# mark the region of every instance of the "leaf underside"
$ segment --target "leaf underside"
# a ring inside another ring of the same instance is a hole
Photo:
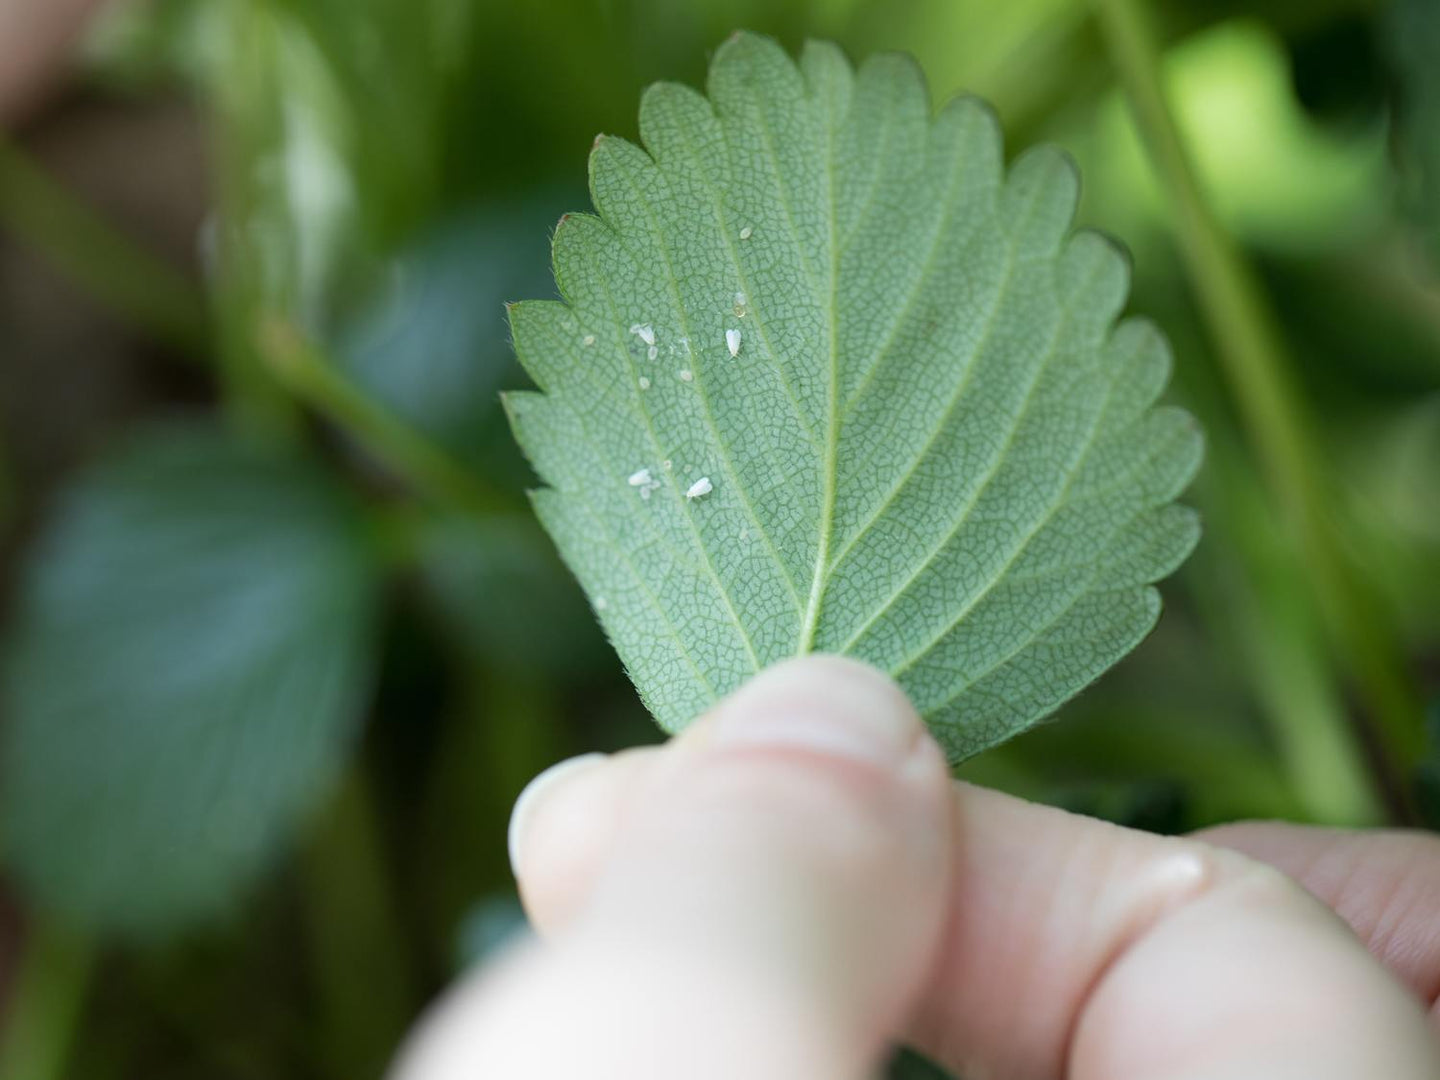
[[[909,58],[881,54],[853,70],[836,46],[811,42],[796,65],[773,40],[742,33],[721,46],[710,70],[707,96],[674,83],[651,86],[640,105],[641,148],[614,136],[598,139],[589,163],[595,214],[564,217],[553,239],[559,301],[523,301],[510,311],[516,353],[541,390],[509,396],[512,425],[545,483],[534,502],[660,725],[673,732],[758,670],[791,655],[822,651],[861,658],[894,675],[956,761],[1021,732],[1102,673],[1149,632],[1160,608],[1152,583],[1181,563],[1199,536],[1194,512],[1171,504],[1199,466],[1201,433],[1184,411],[1153,406],[1168,377],[1168,347],[1149,323],[1116,320],[1128,292],[1128,261],[1107,239],[1071,229],[1079,179],[1065,155],[1045,147],[1025,154],[1006,172],[998,123],[983,102],[960,98],[933,117],[923,77]]]

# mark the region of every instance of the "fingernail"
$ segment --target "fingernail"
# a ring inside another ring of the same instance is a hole
[[[527,827],[534,819],[539,807],[563,780],[606,761],[606,754],[592,752],[563,760],[549,767],[534,777],[521,792],[513,807],[507,833],[508,854],[513,876],[520,877],[519,856]]]
[[[719,707],[709,732],[711,744],[792,747],[890,768],[907,761],[923,734],[923,727],[912,706],[894,683],[878,671],[861,663],[836,657],[813,656],[768,668]]]

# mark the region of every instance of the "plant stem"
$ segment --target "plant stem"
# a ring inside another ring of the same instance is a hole
[[[1157,171],[1173,204],[1180,249],[1247,435],[1259,459],[1269,487],[1298,543],[1314,595],[1333,647],[1364,697],[1364,712],[1376,723],[1374,746],[1386,790],[1403,812],[1409,772],[1423,749],[1420,702],[1408,676],[1400,646],[1377,601],[1345,556],[1335,516],[1337,503],[1319,463],[1323,459],[1301,397],[1290,374],[1290,361],[1273,313],[1237,244],[1221,225],[1204,195],[1163,90],[1157,39],[1142,0],[1093,0],[1110,52]]]
[[[458,688],[456,707],[446,715],[433,771],[427,782],[422,860],[437,870],[426,883],[427,924],[434,936],[432,948],[445,963],[454,963],[459,925],[478,899],[510,891],[514,882],[505,842],[490,823],[507,818],[514,802],[531,778],[570,752],[562,720],[563,711],[552,680],[512,664],[497,664],[462,646],[452,649]]]
[[[370,783],[357,766],[344,777],[302,861],[310,945],[322,1015],[320,1043],[330,1074],[350,1080],[379,1077],[419,1004],[407,947],[399,932],[399,913],[385,863]]]
[[[24,941],[21,962],[12,990],[0,1048],[0,1080],[57,1080],[62,1077],[96,958],[91,944],[41,919],[31,924]]]
[[[364,394],[346,379],[316,346],[287,322],[272,320],[264,324],[259,334],[260,352],[278,379],[297,399],[312,407],[353,437],[430,501],[471,516],[487,516],[507,507],[507,499],[485,487],[479,479],[440,448]]]
[[[215,198],[214,259],[210,285],[217,329],[216,367],[226,416],[240,431],[277,443],[296,443],[300,435],[300,410],[262,362],[253,331],[258,313],[280,303],[294,306],[295,282],[275,264],[287,262],[267,235],[267,180],[281,151],[272,108],[283,93],[265,60],[274,50],[267,3],[258,0],[220,0],[212,5],[217,41],[202,84],[209,117],[210,155],[214,162]],[[287,231],[290,256],[299,241]]]
[[[1217,532],[1239,559],[1206,546],[1196,554],[1196,573],[1205,588],[1191,590],[1198,608],[1237,668],[1247,675],[1304,818],[1320,824],[1355,827],[1382,824],[1386,810],[1374,779],[1365,767],[1364,750],[1347,718],[1344,697],[1311,609],[1303,568],[1296,566],[1276,525],[1277,514],[1234,437],[1217,439],[1199,493]]]
[[[61,187],[21,149],[0,135],[0,225],[39,251],[62,272],[109,307],[190,359],[201,360],[209,350],[210,334],[206,300],[200,288],[175,269],[120,232],[93,209]]]
[[[0,439],[0,538],[4,537],[6,530],[17,513],[18,494],[16,481],[8,447]]]

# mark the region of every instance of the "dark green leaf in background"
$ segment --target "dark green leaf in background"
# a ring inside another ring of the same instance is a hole
[[[483,520],[441,516],[423,524],[416,544],[421,585],[451,636],[472,657],[513,673],[519,671],[543,672],[557,681],[607,670],[614,664],[580,590],[566,572],[533,519],[499,515]]]
[[[1415,780],[1416,800],[1423,824],[1436,831],[1440,831],[1440,698],[1430,704],[1427,717],[1428,752],[1417,768]]]
[[[917,1052],[907,1048],[902,1048],[895,1053],[887,1067],[886,1080],[959,1080],[953,1074]]]
[[[325,797],[349,747],[368,693],[377,610],[375,568],[357,510],[331,481],[307,462],[245,446],[196,425],[150,430],[73,483],[29,556],[4,659],[3,827],[8,860],[26,889],[43,908],[88,927],[151,935],[222,914],[309,810]]]
[[[337,352],[344,370],[368,395],[467,463],[486,461],[497,430],[504,431],[497,394],[514,369],[504,311],[505,302],[551,287],[544,250],[532,242],[536,233],[552,227],[569,197],[550,190],[507,205],[446,219],[434,233],[397,258],[375,300],[347,325]]]
[[[1440,262],[1440,5],[1433,0],[1395,0],[1390,12],[1388,42],[1398,84],[1397,144],[1407,199],[1433,258]]]

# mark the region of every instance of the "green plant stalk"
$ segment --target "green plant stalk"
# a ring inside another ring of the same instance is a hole
[[[355,767],[342,780],[302,860],[309,944],[321,1011],[321,1047],[328,1074],[348,1080],[379,1077],[420,1003],[406,945],[399,932],[399,913],[379,841],[380,835],[371,788],[362,771]]]
[[[1335,504],[1318,463],[1322,459],[1300,396],[1290,376],[1286,348],[1254,274],[1206,200],[1162,87],[1158,42],[1142,0],[1093,0],[1108,46],[1154,164],[1173,205],[1180,248],[1209,329],[1218,346],[1221,367],[1271,489],[1295,535],[1332,645],[1363,695],[1365,710],[1374,722],[1376,750],[1387,791],[1403,812],[1409,770],[1423,749],[1420,706],[1392,629],[1345,556],[1332,510]]]
[[[4,442],[0,440],[0,536],[2,536],[17,514],[18,504],[18,490],[9,451]]]
[[[1305,581],[1273,533],[1275,515],[1257,478],[1245,471],[1243,461],[1217,447],[1201,492],[1220,533],[1243,554],[1233,564],[1202,550],[1196,568],[1206,587],[1191,590],[1201,614],[1218,638],[1232,648],[1235,662],[1253,688],[1302,816],[1315,823],[1351,827],[1381,824],[1387,812],[1378,789],[1364,762],[1364,752],[1345,713],[1344,699],[1325,654],[1325,644],[1305,599]]]
[[[441,870],[426,883],[427,925],[433,929],[432,949],[440,961],[453,963],[458,922],[475,899],[514,887],[506,844],[487,823],[506,819],[516,798],[531,779],[569,752],[556,693],[544,675],[489,662],[462,648],[451,648],[457,678],[462,680],[456,707],[446,718],[434,770],[427,782],[424,861]]]
[[[281,384],[299,400],[354,437],[363,446],[432,503],[472,516],[487,516],[508,507],[508,500],[487,488],[479,479],[436,445],[361,392],[339,372],[318,347],[287,322],[272,320],[262,326],[258,336],[260,353]]]
[[[1363,764],[1364,756],[1347,721],[1333,673],[1327,669],[1322,643],[1307,640],[1313,621],[1282,599],[1277,602],[1280,612],[1260,611],[1253,599],[1233,600],[1225,610],[1245,652],[1253,683],[1257,686],[1292,783],[1308,817],[1319,824],[1347,827],[1383,825],[1387,812]]]
[[[89,942],[41,919],[32,923],[25,938],[19,969],[11,991],[8,1013],[0,1043],[0,1080],[57,1080],[61,1077],[72,1045],[95,962],[94,948]]]
[[[253,331],[257,315],[266,305],[265,259],[255,230],[260,200],[256,178],[264,173],[268,146],[252,101],[269,101],[273,88],[250,60],[266,51],[265,5],[249,0],[223,0],[215,6],[221,34],[228,45],[216,50],[217,62],[207,66],[208,79],[204,86],[211,120],[216,197],[215,259],[212,289],[217,329],[216,364],[226,416],[239,430],[284,444],[298,440],[300,416],[292,399],[278,386],[257,352]]]
[[[112,310],[147,331],[188,359],[202,360],[209,349],[210,333],[206,301],[202,290],[180,272],[110,225],[99,213],[59,185],[20,148],[0,134],[0,225],[45,256],[55,267]]]

